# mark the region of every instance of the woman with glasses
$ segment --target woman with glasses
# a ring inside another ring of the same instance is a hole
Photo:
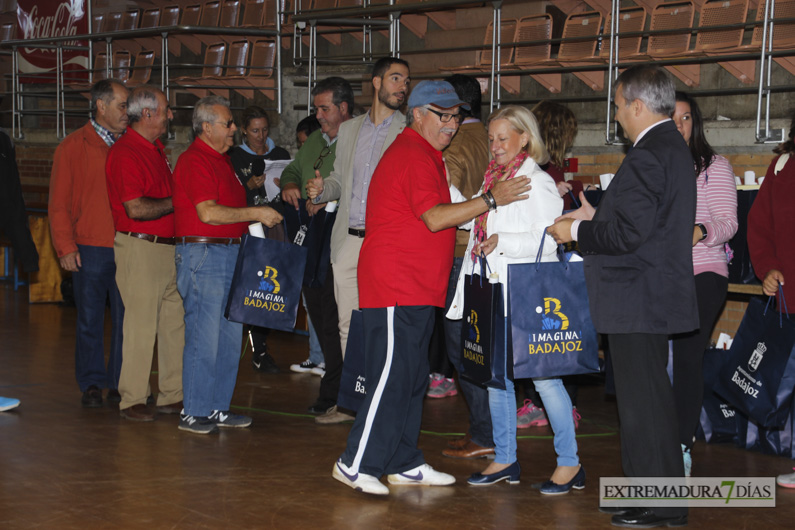
[[[520,176],[529,176],[532,187],[527,200],[491,209],[470,223],[472,230],[453,301],[447,316],[452,319],[461,319],[463,315],[465,274],[480,274],[474,260],[485,258],[491,271],[498,274],[499,283],[507,290],[508,264],[533,262],[543,239],[542,261],[555,261],[557,246],[552,238],[544,235],[544,231],[562,212],[563,202],[553,179],[538,166],[548,161],[549,156],[540,135],[537,123],[532,113],[524,107],[506,106],[491,114],[488,125],[488,137],[493,158],[486,171],[480,194],[490,204],[490,191],[497,182]],[[585,472],[579,462],[571,402],[560,378],[533,379],[534,385],[544,401],[554,434],[554,446],[558,456],[556,469],[550,478],[540,486],[540,493],[554,495],[568,493],[572,488],[581,489],[585,483]],[[517,457],[516,432],[517,424],[514,382],[505,379],[505,390],[489,387],[489,406],[491,412],[496,458],[483,472],[474,474],[467,480],[470,485],[488,486],[506,479],[510,485],[519,483],[521,470]],[[508,311],[506,295],[504,311]]]
[[[246,190],[247,206],[268,205],[283,213],[279,195],[268,197],[264,187],[265,177],[265,160],[289,160],[291,157],[285,149],[276,146],[274,141],[269,136],[269,119],[265,110],[258,106],[249,106],[243,112],[241,128],[243,143],[230,149],[229,153],[236,175]],[[253,349],[253,365],[257,370],[269,373],[278,373],[279,369],[267,348],[266,340],[269,330],[251,325],[248,337]],[[282,231],[281,224],[273,229]]]
[[[276,146],[274,141],[269,136],[269,119],[265,110],[258,106],[249,106],[243,112],[241,134],[244,142],[230,150],[231,161],[238,177],[246,190],[248,206],[268,204],[279,198],[277,197],[267,197],[264,186],[265,178],[264,169],[266,160],[287,160],[291,158],[289,154],[284,148]]]

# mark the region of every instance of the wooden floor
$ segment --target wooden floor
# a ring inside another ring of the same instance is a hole
[[[14,292],[7,283],[0,283],[0,395],[19,398],[23,404],[15,411],[0,414],[0,528],[93,529],[160,528],[412,528],[610,528],[609,516],[597,512],[598,476],[621,476],[615,407],[598,384],[580,388],[579,408],[583,417],[578,434],[580,456],[587,473],[587,488],[561,497],[542,497],[530,484],[546,479],[556,465],[549,427],[521,430],[518,446],[523,472],[521,485],[499,484],[489,488],[469,488],[465,478],[484,467],[485,461],[450,460],[440,455],[448,438],[467,429],[465,403],[461,397],[426,400],[420,444],[430,465],[456,476],[458,482],[452,487],[394,487],[388,497],[378,498],[355,492],[331,478],[332,464],[342,452],[350,424],[319,426],[304,412],[317,396],[318,377],[288,372],[289,365],[306,359],[307,338],[284,333],[272,333],[271,349],[283,370],[278,376],[255,373],[247,356],[242,360],[232,408],[255,418],[251,428],[204,436],[178,431],[176,416],[160,416],[155,422],[141,424],[120,419],[116,406],[82,409],[73,364],[75,309],[49,304],[29,305],[24,291]],[[694,476],[773,476],[790,470],[793,461],[740,450],[730,445],[708,446],[700,442],[693,451]],[[691,509],[690,528],[791,528],[795,519],[795,490],[779,489],[776,509]]]

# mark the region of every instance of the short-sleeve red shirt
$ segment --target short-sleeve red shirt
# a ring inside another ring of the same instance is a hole
[[[373,175],[368,194],[366,217],[366,234],[361,251],[358,265],[359,305],[364,308],[428,305],[444,307],[449,276],[452,265],[455,239],[455,227],[432,233],[420,217],[435,205],[451,203],[442,155],[414,130],[407,127],[384,153]]]
[[[163,145],[158,138],[154,143],[150,142],[129,126],[126,132],[109,150],[105,167],[109,200],[116,230],[122,232],[136,232],[165,237],[174,237],[174,214],[169,214],[154,220],[143,221],[131,219],[127,214],[123,203],[141,197],[157,199],[171,197],[173,190],[173,177],[168,160],[165,155]]]
[[[245,190],[236,176],[228,154],[218,152],[200,138],[196,138],[184,153],[179,157],[174,172],[175,188],[173,201],[176,221],[176,237],[192,236],[238,238],[247,230],[248,222],[221,225],[209,225],[200,220],[195,205],[211,199],[219,205],[237,208],[247,207]]]

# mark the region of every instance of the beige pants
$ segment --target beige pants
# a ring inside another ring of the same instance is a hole
[[[335,296],[338,306],[339,329],[343,358],[345,354],[350,325],[352,311],[359,309],[358,278],[357,273],[358,261],[363,239],[352,235],[348,234],[339,253],[337,262],[332,264],[334,279],[334,286]]]
[[[144,404],[151,392],[149,383],[155,344],[157,340],[158,362],[158,390],[157,405],[162,406],[182,401],[182,359],[184,343],[184,311],[181,297],[176,286],[175,246],[159,244],[117,233],[114,245],[116,268],[116,280],[125,309],[123,332],[122,364],[119,386],[121,397],[120,409],[125,409],[137,404]]]

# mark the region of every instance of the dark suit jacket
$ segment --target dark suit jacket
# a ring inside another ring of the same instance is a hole
[[[696,177],[692,157],[688,148],[673,122],[668,121],[655,126],[630,150],[602,198],[592,221],[582,222],[578,230],[578,244],[585,257],[584,265],[593,322],[600,333],[641,333],[670,334],[690,331],[699,327],[692,260],[692,243],[696,206]]]

